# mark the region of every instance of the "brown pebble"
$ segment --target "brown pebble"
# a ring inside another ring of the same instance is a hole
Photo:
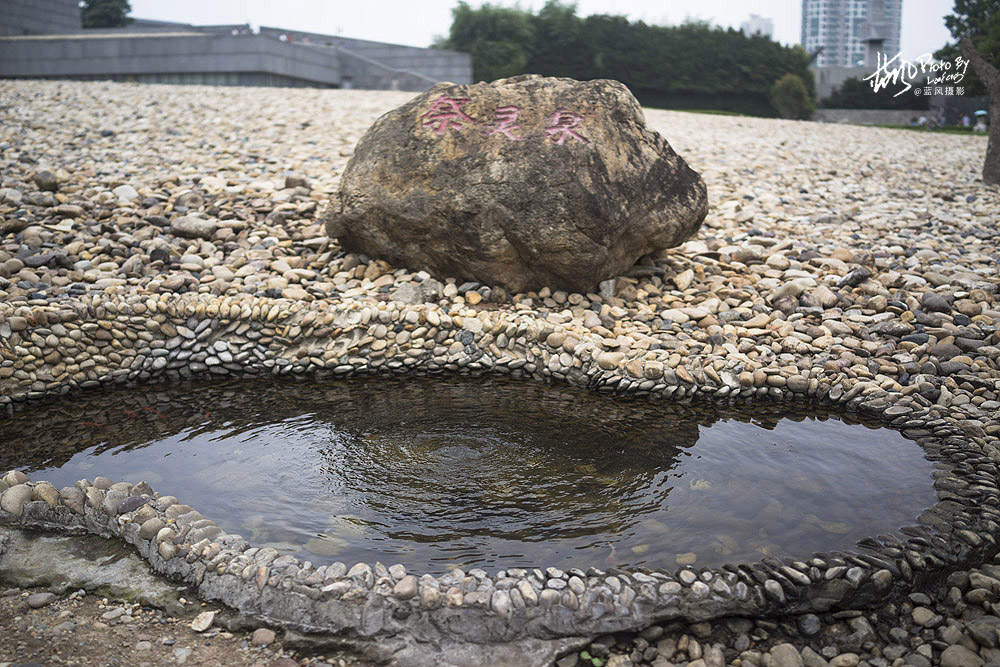
[[[257,646],[267,646],[271,644],[275,641],[275,634],[273,630],[266,628],[257,628],[252,634],[250,644]]]

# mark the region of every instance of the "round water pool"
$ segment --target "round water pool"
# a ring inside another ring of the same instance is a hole
[[[909,524],[936,502],[931,465],[918,445],[893,430],[805,408],[756,405],[752,407],[688,406],[595,394],[582,389],[511,380],[407,377],[322,383],[305,381],[237,381],[136,388],[79,394],[30,405],[1,423],[0,469],[20,468],[59,487],[101,475],[117,481],[147,481],[160,493],[173,495],[257,546],[270,546],[318,563],[331,561],[402,563],[413,571],[438,573],[455,566],[491,569],[529,566],[674,568],[680,565],[709,566],[851,548],[857,540]]]

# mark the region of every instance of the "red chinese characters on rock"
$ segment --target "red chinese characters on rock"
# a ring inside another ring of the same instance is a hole
[[[549,116],[550,125],[545,131],[553,142],[559,145],[563,145],[567,138],[572,138],[586,144],[591,142],[575,131],[583,120],[583,116],[561,109]]]
[[[483,136],[488,137],[498,135],[512,141],[523,141],[527,138],[514,132],[521,128],[519,121],[522,109],[514,104],[496,108],[490,122],[479,123],[464,112],[463,108],[470,100],[442,95],[432,102],[428,111],[421,116],[423,126],[438,135],[444,135],[450,130],[458,131],[471,127],[481,126]],[[585,119],[583,115],[564,109],[560,109],[547,117],[548,124],[544,130],[544,135],[557,145],[564,145],[568,140],[588,144],[590,140],[580,134],[581,126]]]
[[[431,128],[437,135],[444,135],[448,129],[462,129],[466,124],[475,126],[475,121],[462,111],[462,107],[469,103],[470,99],[457,99],[443,95],[432,102],[431,107],[422,117],[424,127]]]
[[[502,134],[508,138],[515,141],[523,141],[524,137],[515,136],[512,131],[521,128],[517,121],[520,114],[519,107],[511,105],[496,109],[494,113],[494,122],[488,130],[484,131],[485,136],[490,136],[494,134]]]

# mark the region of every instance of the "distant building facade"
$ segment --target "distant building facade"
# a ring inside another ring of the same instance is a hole
[[[0,36],[11,35],[35,35],[79,31],[81,27],[81,11],[77,2],[72,0],[0,0]]]
[[[880,51],[892,56],[900,51],[902,0],[802,0],[801,44],[808,53],[819,52],[813,65],[819,67],[856,67],[875,64],[875,53]]]
[[[440,81],[472,83],[472,63],[470,54],[266,28],[255,33],[246,25],[203,26],[138,19],[124,28],[82,30],[78,0],[0,0],[0,78],[42,78],[120,80],[157,83],[332,87],[423,91]]]
[[[744,35],[748,36],[759,35],[771,38],[774,30],[773,20],[769,18],[763,17],[752,13],[749,18],[741,24],[740,28]]]

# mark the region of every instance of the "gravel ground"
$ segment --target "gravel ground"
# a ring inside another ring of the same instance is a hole
[[[573,334],[603,338],[603,350],[594,356],[601,368],[622,368],[638,380],[715,384],[718,396],[804,394],[832,386],[831,395],[886,393],[890,400],[919,407],[951,420],[996,461],[1000,461],[1000,374],[997,224],[1000,220],[1000,192],[978,180],[987,138],[647,110],[648,120],[707,181],[711,208],[701,232],[685,245],[642,261],[643,267],[590,295],[549,291],[516,295],[441,275],[432,298],[444,313],[461,318],[487,311],[537,315],[563,328],[544,343],[570,351]],[[31,305],[138,295],[168,298],[181,293],[201,293],[231,304],[244,295],[312,301],[351,300],[375,304],[410,298],[433,281],[432,277],[339,251],[323,234],[320,216],[357,141],[375,117],[411,97],[403,93],[0,81],[0,352],[0,395],[31,381],[4,339],[28,328]],[[710,624],[652,626],[641,633],[599,638],[585,653],[565,656],[558,665],[836,665],[998,665],[1000,569],[989,565],[965,572],[872,611],[756,621],[733,619]],[[38,352],[68,376],[86,378],[97,354],[87,351],[63,362],[57,336],[38,345]],[[3,598],[0,624],[13,629],[25,617],[18,594]],[[16,629],[25,652],[0,660],[57,659]],[[574,359],[567,353],[548,366],[555,374],[572,369]],[[121,643],[107,628],[108,656]],[[144,661],[133,652],[127,664]]]
[[[5,635],[0,651],[0,665],[25,663],[79,665],[224,665],[284,667],[301,664],[281,649],[267,630],[257,634],[212,628],[199,633],[190,628],[193,618],[183,620],[138,604],[120,603],[96,596],[76,593],[60,599],[47,591],[27,591],[10,589],[0,592],[0,625]]]

